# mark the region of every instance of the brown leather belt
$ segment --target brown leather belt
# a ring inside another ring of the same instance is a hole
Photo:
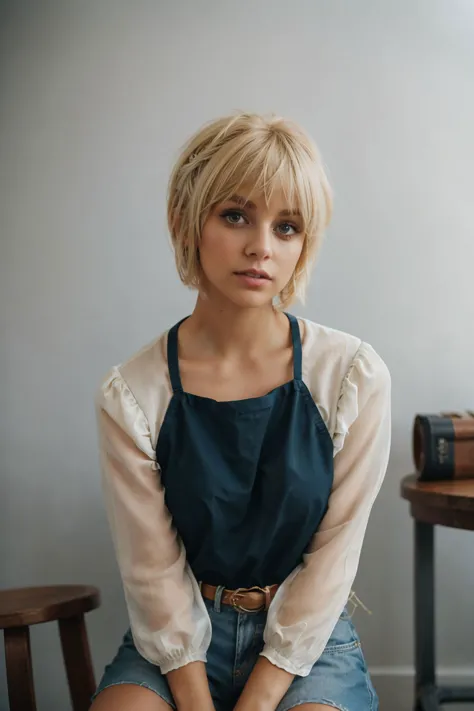
[[[221,598],[221,603],[231,606],[237,611],[250,613],[264,611],[268,610],[270,604],[274,597],[279,585],[276,584],[271,586],[261,587],[256,586],[249,588],[239,588],[235,590],[224,589]],[[203,597],[212,601],[216,598],[217,586],[201,583],[200,586]]]

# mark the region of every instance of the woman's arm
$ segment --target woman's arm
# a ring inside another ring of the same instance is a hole
[[[215,711],[214,706],[210,692],[205,665],[203,662],[191,662],[182,667],[172,671],[167,674],[167,678],[173,698],[179,711]]]
[[[211,638],[211,623],[198,586],[187,562],[183,546],[178,537],[165,503],[159,468],[152,444],[149,425],[144,414],[118,369],[114,369],[100,390],[97,407],[103,484],[107,513],[123,585],[135,645],[142,656],[168,674],[173,695],[177,696],[178,707],[188,710],[200,699],[203,708],[212,708],[205,669],[206,654]],[[171,672],[186,668],[181,674]]]
[[[323,651],[348,599],[357,570],[364,536],[372,506],[382,484],[388,461],[391,437],[390,376],[384,363],[370,346],[362,344],[343,383],[338,403],[337,427],[334,436],[334,481],[327,512],[301,564],[283,583],[270,606],[264,635],[265,645],[262,655],[269,664],[260,659],[248,680],[249,694],[245,689],[237,707],[238,711],[273,711],[285,693],[294,675],[307,676]]]
[[[294,679],[294,675],[274,665],[264,657],[260,656],[248,679],[236,705],[233,711],[274,711],[289,688]]]

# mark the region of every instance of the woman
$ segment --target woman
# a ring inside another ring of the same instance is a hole
[[[206,124],[186,145],[170,177],[167,216],[181,281],[199,291],[193,313],[108,375],[100,390],[98,409],[104,489],[109,519],[122,578],[131,625],[113,662],[107,666],[93,703],[93,711],[164,711],[170,707],[185,711],[320,711],[327,709],[366,711],[379,707],[354,627],[346,609],[371,508],[385,475],[390,443],[390,376],[382,360],[369,345],[352,336],[288,314],[284,310],[303,290],[331,212],[331,193],[316,146],[301,128],[280,118],[241,113]]]

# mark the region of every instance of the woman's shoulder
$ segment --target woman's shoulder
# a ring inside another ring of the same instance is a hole
[[[326,368],[336,372],[345,373],[355,360],[365,360],[368,366],[377,371],[383,372],[387,371],[387,367],[382,358],[374,348],[367,342],[356,336],[340,330],[326,326],[304,318],[300,318],[303,348],[303,356],[307,372],[319,368],[325,363]]]
[[[352,421],[359,411],[365,399],[378,392],[390,393],[390,375],[384,360],[371,344],[351,334],[305,319],[300,319],[302,326],[303,377],[317,405],[330,433],[334,437],[339,429],[347,430],[347,421]]]
[[[301,325],[303,348],[304,353],[309,360],[327,357],[328,354],[341,360],[346,358],[351,359],[355,354],[362,343],[361,339],[353,335],[337,329],[316,322],[306,318],[299,318]]]
[[[101,386],[108,382],[111,374],[115,374],[116,378],[124,380],[130,387],[139,385],[142,382],[149,382],[149,376],[158,376],[165,372],[167,368],[166,344],[168,331],[165,331],[143,346],[137,351],[125,360],[112,366],[104,377]]]
[[[166,346],[168,329],[122,362],[112,367],[101,381],[96,396],[96,405],[106,410],[114,419],[116,414],[120,414],[121,418],[144,416],[153,431],[153,426],[162,410],[166,409],[172,394],[168,371]]]

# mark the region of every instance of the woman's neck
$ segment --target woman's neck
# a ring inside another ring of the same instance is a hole
[[[187,343],[187,351],[196,349],[196,357],[212,356],[237,357],[245,354],[249,356],[287,345],[289,337],[289,324],[286,316],[271,305],[257,308],[240,308],[232,304],[225,305],[217,304],[212,299],[204,299],[199,295],[194,310],[190,318],[183,323],[184,336]]]

